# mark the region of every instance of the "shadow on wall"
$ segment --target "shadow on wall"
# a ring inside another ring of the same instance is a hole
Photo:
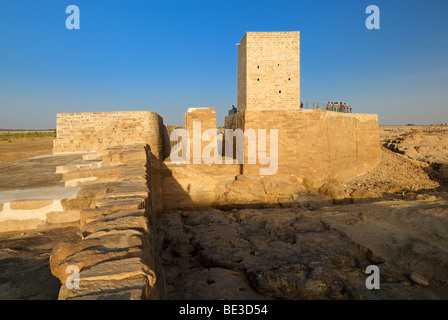
[[[310,179],[304,179],[293,177],[274,177],[270,176],[258,177],[245,176],[241,174],[241,165],[237,164],[227,165],[183,165],[175,164],[169,161],[159,161],[151,151],[149,144],[145,148],[147,155],[147,176],[149,195],[150,218],[153,223],[161,213],[180,209],[185,210],[197,210],[203,208],[212,208],[229,209],[236,208],[301,207],[312,209],[338,202],[350,202],[352,199],[339,199],[341,191],[335,190],[336,186],[327,186],[326,194],[322,195],[319,190]]]
[[[175,145],[178,142],[172,141],[174,142],[170,141],[170,137],[173,130],[178,129],[183,127],[181,126],[167,125],[163,125],[161,130],[161,134],[163,142],[164,148],[164,155],[163,160],[169,158],[171,150]]]
[[[146,168],[146,178],[149,192],[148,199],[150,211],[150,219],[153,224],[158,216],[164,209],[164,203],[163,199],[168,197],[167,196],[164,191],[164,181],[165,183],[165,189],[168,189],[168,195],[173,195],[176,197],[169,200],[173,204],[178,203],[179,199],[186,201],[192,202],[188,192],[185,192],[181,185],[174,179],[170,179],[167,183],[166,179],[170,171],[164,162],[157,159],[157,157],[153,154],[149,145],[145,145],[145,149],[147,157]]]

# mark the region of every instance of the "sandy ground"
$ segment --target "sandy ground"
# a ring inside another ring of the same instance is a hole
[[[10,163],[17,160],[24,159],[41,155],[52,154],[53,138],[50,137],[46,138],[38,138],[16,139],[12,140],[12,142],[6,141],[0,141],[0,164]]]

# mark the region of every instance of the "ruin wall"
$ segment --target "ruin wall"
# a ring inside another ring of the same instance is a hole
[[[277,110],[289,110],[298,109],[300,105],[300,32],[247,32],[239,44],[238,49],[237,94],[237,105],[239,111],[268,109]]]
[[[270,150],[269,129],[278,129],[278,170],[275,176],[294,176],[311,178],[317,187],[331,178],[342,183],[368,172],[376,167],[381,159],[378,119],[376,114],[356,114],[340,113],[321,110],[300,110],[296,111],[270,110],[252,110],[245,113],[242,121],[244,130],[251,129],[267,129],[267,144],[266,148],[268,155]],[[248,164],[247,151],[242,174],[252,176],[260,176],[260,167],[266,167],[266,165],[254,164]],[[248,150],[247,140],[244,149]],[[257,148],[257,161],[259,151]]]
[[[105,112],[73,113],[57,114],[56,118],[57,130],[57,137],[54,141],[53,149],[53,153],[78,152],[93,152],[98,150],[103,147],[134,144],[135,143],[148,143],[151,147],[152,152],[159,158],[163,158],[165,154],[164,145],[164,128],[162,119],[156,112],[142,111],[126,111],[124,112]]]

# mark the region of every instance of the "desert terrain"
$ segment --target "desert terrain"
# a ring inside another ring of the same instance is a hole
[[[0,233],[0,267],[2,271],[0,277],[0,300],[10,299],[51,300],[57,299],[60,283],[50,272],[49,261],[50,253],[55,243],[64,239],[76,239],[78,227],[74,225],[67,225],[62,227],[52,228],[47,230],[11,232]],[[60,183],[60,177],[54,175],[56,164],[49,162],[43,162],[39,159],[31,160],[34,157],[52,154],[53,137],[46,135],[51,132],[46,130],[41,138],[37,134],[21,131],[0,131],[0,159],[0,177],[8,177],[8,179],[0,179],[0,191],[20,189],[24,186],[43,187]],[[36,165],[40,168],[39,172],[32,171]],[[16,136],[29,135],[23,138]]]
[[[309,188],[293,206],[241,208],[208,208],[193,211],[179,210],[164,213],[158,218],[156,241],[163,265],[167,299],[448,299],[448,126],[380,126],[382,160],[376,169],[344,184],[331,182],[324,188],[317,189]],[[6,233],[0,233],[0,299],[57,299],[60,282],[51,274],[48,259],[53,246],[62,238],[78,240],[80,236],[74,223],[56,228]],[[5,173],[19,167],[24,158],[51,153],[51,137],[0,143],[0,172]],[[377,290],[368,290],[365,285],[367,275],[365,270],[368,265],[377,265],[380,271],[381,287]],[[5,188],[18,182],[2,182]]]
[[[0,165],[19,160],[52,153],[53,141],[54,137],[52,131],[12,131],[0,130]]]

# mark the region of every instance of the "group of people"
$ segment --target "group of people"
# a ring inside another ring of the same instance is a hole
[[[342,102],[338,103],[339,102],[331,102],[329,100],[326,106],[326,110],[333,111],[341,112],[346,113],[351,113],[352,111],[352,110],[351,106],[347,106],[347,104]]]

